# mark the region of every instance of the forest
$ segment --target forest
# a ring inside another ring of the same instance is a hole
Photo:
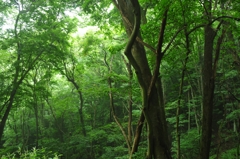
[[[88,0],[0,0],[0,63],[0,159],[7,159],[19,158],[24,159],[240,159],[240,0]]]

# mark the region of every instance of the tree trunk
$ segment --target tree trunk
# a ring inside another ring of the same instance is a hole
[[[13,104],[15,96],[19,87],[23,80],[24,76],[19,79],[20,65],[21,59],[21,55],[20,44],[21,43],[17,42],[17,58],[15,63],[16,63],[15,69],[15,73],[14,78],[12,84],[12,88],[9,99],[8,100],[2,107],[7,106],[6,110],[5,111],[4,115],[1,120],[0,125],[0,141],[1,141],[3,134],[4,128],[9,114]],[[15,39],[18,40],[18,35],[17,28],[20,16],[20,12],[19,12],[16,19],[15,24],[14,35],[15,33]]]
[[[163,101],[163,96],[158,94],[162,94],[162,87],[157,87],[156,88],[156,84],[160,81],[158,81],[159,70],[157,68],[155,74],[156,75],[152,76],[148,63],[145,50],[142,44],[135,40],[136,31],[139,29],[139,17],[141,20],[140,13],[140,7],[137,0],[130,1],[133,3],[131,4],[123,0],[119,0],[117,1],[113,1],[115,5],[118,9],[122,17],[125,28],[127,33],[130,38],[129,42],[125,51],[125,54],[134,68],[136,72],[138,80],[142,90],[143,108],[143,112],[145,117],[148,124],[148,128],[149,134],[148,139],[149,141],[147,158],[150,159],[152,158],[157,159],[167,159],[171,158],[170,151],[170,144],[167,131],[167,127],[164,108]],[[138,34],[138,38],[142,38],[139,32]],[[134,24],[134,15],[135,14],[136,21]],[[153,76],[156,78],[152,81]],[[161,88],[161,90],[156,89]]]
[[[33,94],[33,102],[34,106],[33,104],[35,118],[36,130],[36,144],[35,142],[36,149],[38,149],[38,145],[39,133],[39,121],[38,117],[39,119],[38,114],[39,114],[38,111],[39,113],[38,105],[38,101],[36,91],[37,77],[36,79],[37,74],[37,70],[34,71],[36,71],[34,75],[33,74],[33,78],[32,80],[33,82],[33,86],[32,90]]]
[[[112,85],[112,81],[111,77],[108,77],[107,82],[108,82],[109,90],[109,99],[111,112],[114,119],[114,120],[118,126],[121,131],[123,136],[124,136],[126,143],[128,147],[128,151],[130,155],[131,152],[131,140],[129,140],[129,136],[126,133],[121,123],[117,117],[115,110],[114,99],[112,89],[113,88]],[[112,72],[112,64],[113,56],[111,59],[110,65],[108,64],[107,59],[106,60],[107,54],[105,50],[104,53],[105,51],[104,62],[108,70],[108,73],[111,74]]]
[[[82,127],[82,132],[85,137],[86,137],[87,133],[86,135],[85,123],[83,113],[83,108],[84,102],[82,92],[81,92],[79,84],[75,81],[74,74],[74,68],[72,71],[68,70],[68,69],[65,62],[64,61],[64,65],[65,73],[64,73],[69,82],[73,83],[72,84],[75,88],[78,94],[79,100],[79,106],[78,110],[80,119],[80,123]]]
[[[204,27],[204,31],[205,37],[204,36],[205,41],[204,46],[204,56],[203,75],[202,73],[203,79],[203,105],[202,126],[201,146],[200,151],[200,158],[203,159],[208,159],[209,157],[211,140],[212,130],[212,122],[213,102],[213,96],[214,90],[213,73],[212,67],[213,57],[213,42],[216,34],[212,27],[208,25]]]
[[[190,53],[190,49],[189,34],[187,34],[187,29],[183,30],[185,31],[186,52],[186,57],[184,61],[183,67],[181,75],[181,79],[179,87],[179,94],[177,103],[176,116],[176,134],[177,150],[177,159],[180,159],[181,157],[180,139],[179,125],[180,119],[179,117],[180,115],[181,101],[183,92],[184,80],[185,74],[187,67],[188,58]]]
[[[34,111],[36,123],[35,122],[36,126],[36,146],[35,144],[36,148],[37,149],[38,149],[38,145],[39,133],[39,126],[38,113],[38,108],[37,101],[35,101],[34,104],[35,104],[34,107]]]
[[[203,91],[203,95],[202,122],[201,141],[199,158],[202,159],[209,159],[211,141],[212,131],[212,123],[213,107],[214,87],[214,83],[213,62],[213,55],[214,41],[216,34],[214,30],[211,25],[212,20],[211,10],[212,12],[212,1],[209,1],[205,0],[203,5],[205,10],[204,15],[207,23],[204,28],[204,62],[202,72],[203,81],[202,79]]]
[[[86,137],[87,134],[86,133],[85,124],[83,114],[83,99],[82,92],[81,92],[79,87],[77,83],[73,80],[69,82],[73,82],[72,83],[77,90],[79,97],[79,103],[80,101],[78,112],[79,110],[80,121],[82,128],[83,135]]]
[[[7,108],[4,114],[4,115],[1,120],[0,125],[0,140],[2,139],[4,128],[9,114],[12,107],[15,95],[17,91],[17,89],[13,89],[10,96],[9,102],[7,106]]]
[[[131,144],[132,142],[132,103],[133,105],[132,98],[132,85],[133,73],[132,68],[130,63],[128,62],[127,61],[123,55],[122,57],[123,59],[127,68],[128,73],[129,77],[129,95],[128,99],[129,97],[128,102],[128,139]]]
[[[129,79],[130,80],[129,83],[130,90],[129,91],[128,107],[128,112],[129,110],[128,115],[129,113],[128,117],[129,115],[128,124],[128,138],[129,142],[132,142],[132,103],[133,105],[132,98],[132,83],[133,73],[131,67],[131,65],[129,64],[126,66],[128,67]]]

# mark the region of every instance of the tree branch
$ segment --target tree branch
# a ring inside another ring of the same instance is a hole
[[[178,30],[174,35],[166,47],[162,53],[165,54],[165,53],[169,48],[174,40],[181,31],[185,29],[185,25],[184,27]]]
[[[225,16],[220,16],[212,20],[213,21],[209,24],[215,23],[214,22],[221,19],[226,19],[224,18],[228,19],[231,19],[236,21],[240,21],[240,18],[236,17],[234,17],[223,15]]]
[[[156,59],[156,63],[152,79],[151,80],[150,87],[149,85],[148,92],[148,97],[150,97],[152,92],[152,90],[155,84],[159,74],[160,65],[162,58],[164,54],[164,52],[162,52],[162,49],[164,37],[165,28],[166,26],[168,9],[166,9],[164,13],[164,18],[163,18],[161,27],[160,32],[157,48],[156,52],[157,56]]]
[[[153,52],[156,53],[156,49],[149,44],[144,42],[140,37],[137,37],[136,40],[143,45],[149,49]]]

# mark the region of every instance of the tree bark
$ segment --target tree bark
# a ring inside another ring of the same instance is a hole
[[[200,154],[200,158],[203,159],[208,159],[209,157],[211,140],[212,130],[212,122],[213,102],[213,96],[214,90],[213,73],[212,67],[213,57],[213,43],[215,36],[215,32],[211,26],[207,25],[204,29],[205,38],[204,36],[205,41],[204,46],[204,56],[203,75],[202,73],[203,79],[203,101],[202,130],[201,143]]]
[[[137,75],[138,81],[141,87],[142,92],[143,108],[143,113],[148,124],[148,129],[149,133],[148,138],[148,149],[147,158],[150,159],[152,158],[157,159],[167,159],[171,158],[170,151],[170,143],[168,137],[166,121],[164,107],[161,103],[163,103],[163,96],[160,100],[159,95],[163,91],[157,89],[163,87],[156,87],[156,85],[159,81],[159,65],[162,57],[161,50],[157,59],[156,68],[154,71],[154,77],[151,73],[146,56],[145,50],[142,44],[136,41],[136,36],[141,37],[140,33],[138,32],[140,25],[140,18],[141,20],[140,12],[140,8],[139,4],[137,0],[132,0],[131,3],[123,0],[113,1],[113,2],[118,9],[122,17],[125,28],[127,33],[129,37],[129,41],[125,50],[125,54],[133,67]],[[161,45],[158,46],[161,48]]]
[[[213,62],[213,55],[214,41],[216,34],[214,30],[211,25],[212,20],[211,10],[212,12],[212,1],[209,1],[205,0],[203,6],[205,11],[204,12],[205,19],[208,24],[205,25],[204,30],[204,62],[202,71],[203,83],[203,95],[202,122],[201,140],[200,147],[200,153],[199,158],[202,159],[208,159],[209,157],[211,141],[212,131],[212,122],[213,108],[214,86]]]

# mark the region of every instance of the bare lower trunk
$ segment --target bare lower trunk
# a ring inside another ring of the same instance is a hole
[[[203,76],[203,106],[202,127],[201,145],[200,152],[200,158],[203,159],[208,159],[209,157],[211,140],[212,130],[212,122],[213,102],[213,97],[214,87],[213,78],[212,65],[213,59],[212,61],[213,55],[213,43],[215,35],[215,31],[209,26],[207,25],[205,28],[205,36],[204,55]]]

